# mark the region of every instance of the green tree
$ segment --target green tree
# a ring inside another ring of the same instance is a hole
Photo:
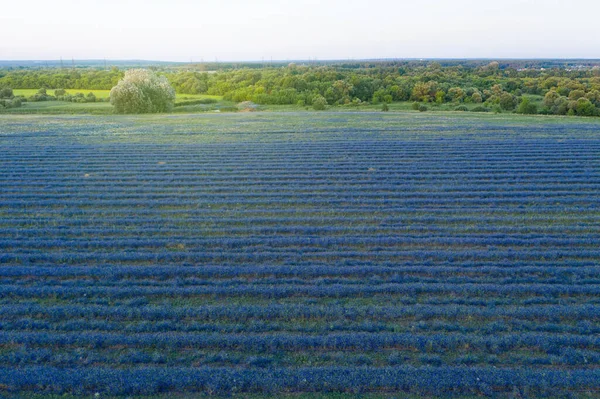
[[[465,92],[462,88],[458,87],[453,87],[448,90],[448,95],[451,99],[452,102],[458,103],[462,103],[464,100],[466,96]]]
[[[325,97],[319,95],[313,99],[313,103],[312,103],[314,111],[315,110],[319,110],[317,111],[324,110],[325,110],[327,105],[327,101],[325,98]]]
[[[440,90],[436,92],[435,96],[435,100],[437,104],[443,104],[445,99],[446,94],[444,91]]]
[[[563,96],[561,96],[555,100],[554,103],[551,108],[551,112],[556,115],[565,115],[568,113],[569,109],[569,102],[567,98]]]
[[[583,90],[574,90],[570,92],[568,98],[571,100],[577,100],[581,98],[585,97],[585,91]]]
[[[516,107],[517,101],[516,97],[509,93],[505,92],[504,92],[500,95],[499,102],[500,107],[504,110],[512,110]]]
[[[435,96],[436,90],[435,90],[437,83],[432,81],[428,82],[417,82],[413,88],[411,97],[414,101],[429,102]]]
[[[555,102],[559,97],[560,99],[560,94],[554,90],[549,90],[544,97],[544,105],[549,108],[551,108],[554,106]]]
[[[170,85],[168,81],[165,77],[156,75],[153,71],[141,69],[134,69],[126,72],[124,78],[110,91],[110,102],[115,108],[115,112],[120,113],[150,113],[165,112],[171,110],[174,104],[175,98],[175,91]]]
[[[13,91],[12,89],[8,87],[3,87],[5,88],[0,88],[0,98],[3,99],[8,99],[14,97]]]
[[[584,116],[594,116],[598,114],[598,110],[595,106],[589,99],[585,98],[579,98],[576,102],[573,108],[575,115]]]
[[[517,113],[522,114],[537,114],[537,106],[531,102],[530,98],[528,97],[523,97],[517,109]]]

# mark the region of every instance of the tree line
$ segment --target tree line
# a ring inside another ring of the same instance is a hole
[[[301,65],[292,63],[284,66],[232,69],[207,72],[192,68],[164,68],[157,71],[159,75],[165,76],[178,93],[218,95],[237,103],[247,101],[265,105],[289,104],[304,106],[327,106],[371,104],[386,104],[402,101],[410,101],[422,104],[455,104],[457,109],[465,109],[467,104],[473,104],[481,110],[513,111],[524,113],[565,114],[591,116],[600,114],[600,70],[599,66],[580,68],[515,68],[494,62],[483,64],[455,64],[443,65],[438,62],[419,63],[411,62],[373,62],[366,64]],[[28,70],[0,70],[0,86],[16,89],[111,89],[123,78],[125,71],[113,67],[109,70],[81,69],[67,71],[60,69]]]

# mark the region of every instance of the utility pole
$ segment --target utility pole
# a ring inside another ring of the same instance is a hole
[[[64,69],[64,66],[62,56],[60,58],[60,65],[61,69]]]

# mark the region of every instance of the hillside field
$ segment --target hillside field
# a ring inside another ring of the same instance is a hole
[[[177,392],[193,395],[270,395],[274,397],[349,397],[361,393],[369,397],[557,397],[594,398],[600,388],[600,121],[585,119],[442,113],[259,113],[131,116],[49,115],[0,115],[0,396],[81,397],[147,397]]]

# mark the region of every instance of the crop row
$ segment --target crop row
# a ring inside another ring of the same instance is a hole
[[[355,224],[350,224],[342,218],[331,218],[327,220],[303,218],[291,219],[298,222],[290,225],[288,220],[275,224],[277,220],[269,219],[250,218],[250,225],[240,227],[240,219],[223,218],[217,222],[210,223],[208,219],[187,218],[181,227],[172,222],[167,225],[156,226],[156,219],[135,219],[135,225],[131,227],[131,220],[111,219],[103,220],[104,225],[119,221],[114,227],[84,227],[79,223],[70,221],[58,226],[33,228],[18,226],[18,224],[29,223],[29,220],[4,219],[5,224],[9,224],[13,227],[0,227],[0,237],[7,238],[19,237],[19,239],[46,237],[53,237],[63,239],[90,236],[100,239],[105,237],[120,238],[147,238],[155,236],[172,239],[186,239],[201,232],[205,236],[221,236],[225,237],[248,236],[285,236],[289,235],[308,236],[322,236],[334,237],[348,234],[383,235],[391,236],[396,235],[413,238],[429,237],[480,237],[487,239],[498,237],[510,237],[515,239],[544,238],[594,237],[600,231],[600,227],[594,223],[556,226],[516,225],[459,225],[439,226],[415,224],[408,225],[399,221],[373,219],[369,220],[351,219]],[[122,226],[128,224],[127,230],[123,231]]]
[[[105,394],[122,395],[138,394],[146,395],[169,391],[203,392],[209,394],[229,394],[239,392],[265,393],[314,391],[321,392],[410,392],[422,394],[458,393],[491,395],[500,392],[528,391],[541,396],[549,396],[565,390],[596,390],[600,377],[600,370],[550,371],[516,369],[455,367],[427,368],[417,368],[406,366],[385,368],[349,367],[311,368],[265,370],[257,369],[204,368],[131,368],[119,370],[104,368],[63,369],[43,367],[5,368],[0,369],[3,381],[9,391],[33,390],[60,393],[89,394],[101,391]]]
[[[465,348],[492,353],[498,353],[519,348],[533,348],[550,353],[558,353],[563,347],[570,347],[600,350],[600,337],[593,335],[526,333],[499,334],[494,336],[447,333],[443,334],[389,333],[339,333],[323,335],[289,334],[203,334],[170,332],[133,334],[88,332],[84,334],[77,333],[28,332],[0,331],[0,344],[7,345],[23,344],[38,346],[84,346],[105,347],[125,345],[131,347],[192,348],[199,349],[212,348],[262,352],[282,350],[291,351],[314,350],[320,349],[373,351],[385,348],[406,348],[424,352],[428,350],[438,352]]]
[[[507,259],[518,261],[530,260],[534,261],[539,259],[557,261],[573,259],[586,260],[594,260],[600,256],[600,249],[575,248],[549,249],[540,248],[523,250],[514,250],[510,248],[467,249],[463,248],[434,249],[385,249],[375,246],[356,250],[352,248],[316,247],[298,247],[284,246],[279,249],[269,246],[268,242],[261,245],[242,247],[236,246],[237,251],[223,251],[218,249],[232,248],[224,243],[213,246],[211,252],[207,248],[203,250],[183,250],[179,248],[156,248],[156,251],[136,251],[132,250],[115,252],[100,251],[96,252],[81,250],[60,251],[55,253],[45,251],[7,252],[0,254],[0,262],[42,262],[69,263],[85,261],[104,262],[110,261],[133,262],[145,261],[162,262],[172,261],[187,262],[273,262],[291,264],[301,260],[317,262],[321,260],[336,261],[369,259],[373,261],[437,261],[501,261]]]
[[[380,279],[389,276],[409,276],[417,274],[427,276],[454,274],[469,276],[496,276],[501,277],[526,275],[575,277],[580,278],[600,276],[600,266],[594,261],[582,262],[503,262],[490,264],[467,263],[448,265],[441,264],[417,265],[411,262],[387,264],[345,265],[316,265],[304,264],[285,266],[263,264],[231,266],[225,264],[196,266],[192,265],[161,265],[135,266],[118,264],[105,264],[97,266],[56,266],[52,265],[22,266],[0,266],[0,275],[7,280],[11,278],[51,278],[55,277],[66,278],[71,277],[108,280],[125,279],[139,279],[150,278],[160,281],[193,277],[199,279],[219,279],[239,277],[254,278],[278,278],[293,277],[312,278],[342,276],[361,278]]]
[[[409,246],[419,246],[423,248],[430,248],[440,246],[487,246],[540,247],[552,247],[554,251],[564,247],[577,247],[582,251],[587,247],[596,248],[600,239],[600,235],[594,234],[581,234],[576,237],[527,235],[517,237],[510,235],[457,235],[452,237],[444,236],[415,236],[365,235],[347,234],[342,236],[268,236],[198,238],[180,237],[176,243],[197,247],[210,248],[214,246],[225,247],[241,250],[248,247],[261,246],[267,246],[272,249],[282,247],[310,247],[313,251],[321,247],[336,248],[343,246],[370,245],[378,247]],[[174,242],[172,237],[156,238],[114,237],[108,239],[96,238],[93,242],[88,239],[44,238],[35,237],[31,239],[24,238],[12,239],[0,239],[0,246],[7,248],[28,248],[32,249],[55,248],[98,249],[120,247],[126,247],[131,250],[136,250],[140,248],[162,248]]]
[[[33,317],[37,319],[56,321],[81,318],[117,321],[141,320],[146,321],[175,321],[179,320],[249,322],[255,320],[267,321],[316,320],[327,322],[338,320],[356,321],[367,320],[385,322],[397,321],[403,319],[428,320],[440,318],[461,320],[468,315],[478,319],[535,320],[548,320],[557,322],[568,320],[600,320],[600,303],[575,305],[543,305],[493,306],[487,307],[468,305],[426,305],[418,304],[398,306],[337,306],[286,304],[248,305],[233,304],[225,305],[169,306],[147,305],[126,306],[78,305],[62,305],[16,304],[11,307],[0,307],[0,314],[4,322],[19,317]]]
[[[78,287],[74,284],[63,286],[51,285],[41,281],[39,287],[33,286],[26,287],[12,284],[3,284],[0,288],[0,295],[5,298],[22,299],[35,297],[69,298],[78,298],[82,296],[95,297],[132,298],[141,296],[152,297],[178,297],[183,298],[199,296],[214,296],[224,298],[246,297],[283,298],[306,296],[315,298],[322,297],[344,298],[351,297],[366,297],[376,295],[395,295],[399,294],[412,295],[426,294],[430,295],[443,294],[461,295],[466,297],[473,296],[517,295],[522,296],[593,296],[600,295],[600,285],[595,284],[585,285],[561,284],[456,284],[430,283],[387,283],[376,285],[365,284],[335,285],[301,285],[297,284],[277,285],[262,285],[236,284],[220,286],[203,286],[181,287],[175,286],[163,287],[129,286],[125,287],[103,286]]]

